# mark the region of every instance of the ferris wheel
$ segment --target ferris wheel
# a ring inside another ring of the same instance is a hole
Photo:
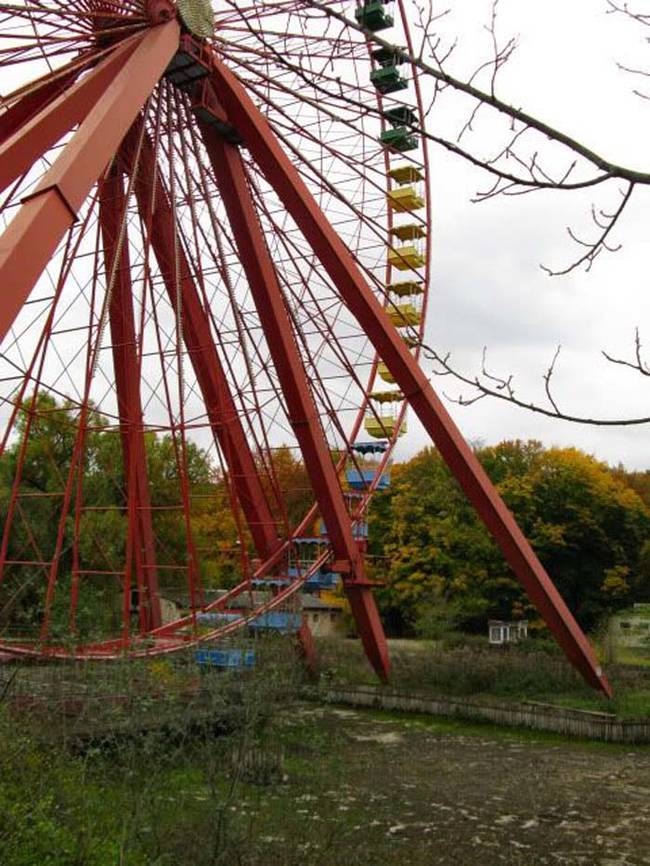
[[[22,5],[0,3],[2,106],[0,117],[0,287],[0,434],[2,493],[0,560],[0,649],[15,656],[104,658],[154,655],[225,637],[245,627],[271,626],[283,612],[310,653],[310,636],[298,609],[301,590],[342,587],[370,662],[383,679],[390,670],[386,643],[364,564],[369,499],[387,483],[391,451],[406,429],[408,404],[415,411],[568,656],[593,686],[609,689],[584,636],[417,364],[430,282],[431,240],[430,173],[419,72],[414,63],[406,0],[330,3],[339,16],[302,0],[254,3],[198,0],[31,0]],[[236,585],[213,598],[203,564],[226,521],[231,523],[238,553]],[[306,484],[299,497],[283,483],[281,461],[288,453],[305,469]],[[84,614],[99,602],[112,614],[92,636],[84,630]],[[155,442],[168,456],[163,473],[151,463]],[[219,485],[196,468],[199,453],[209,461]],[[183,596],[185,602],[169,612],[169,600]]]

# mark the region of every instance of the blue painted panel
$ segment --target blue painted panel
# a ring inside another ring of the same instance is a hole
[[[291,581],[290,577],[286,576],[273,576],[275,577],[255,579],[251,581],[253,586],[287,586]],[[292,569],[287,569],[289,576]]]
[[[304,585],[304,589],[308,591],[316,589],[332,589],[336,587],[340,575],[338,573],[326,572],[319,572],[311,577]]]
[[[201,612],[196,615],[197,622],[215,624],[220,624],[234,621],[240,618],[240,614],[220,612]]]
[[[201,649],[196,651],[195,658],[201,668],[209,668],[209,667],[226,669],[231,668],[252,668],[255,664],[255,650],[244,650],[236,648],[224,648],[222,649]]]
[[[282,611],[267,611],[254,619],[249,623],[249,627],[256,630],[275,630],[285,632],[295,632],[299,630],[302,618],[301,614]]]
[[[355,490],[362,490],[367,489],[376,477],[376,470],[372,469],[357,469],[354,468],[346,470],[346,479],[350,487]],[[390,485],[390,474],[387,472],[383,472],[377,484],[376,490],[382,490],[387,489]]]

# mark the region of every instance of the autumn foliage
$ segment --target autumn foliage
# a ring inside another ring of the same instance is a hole
[[[593,629],[608,611],[648,598],[650,591],[650,511],[640,495],[628,484],[625,471],[612,471],[604,464],[574,448],[545,448],[537,441],[512,441],[478,449],[477,456],[513,513],[568,604],[584,628]],[[427,448],[407,462],[393,468],[391,489],[377,497],[372,510],[370,530],[373,577],[386,581],[378,599],[391,629],[397,633],[409,633],[425,624],[432,628],[482,629],[488,617],[510,618],[524,616],[535,622],[536,614],[503,558],[434,449]]]
[[[537,441],[513,441],[478,449],[477,456],[513,513],[572,611],[586,629],[592,629],[611,611],[650,597],[650,475],[611,468],[575,448],[545,448]],[[377,595],[389,633],[434,635],[456,630],[483,631],[487,619],[524,617],[541,626],[518,582],[434,448],[427,448],[405,463],[393,466],[390,489],[375,496],[369,514],[369,575],[385,584]],[[208,590],[232,586],[248,573],[256,556],[232,487],[206,451],[187,441],[182,454],[173,436],[144,434],[161,594],[172,599],[184,591],[181,576],[194,548],[200,584]],[[73,517],[65,523],[53,623],[65,634],[69,627],[68,590],[77,561],[85,568],[83,600],[75,618],[79,633],[102,626],[109,632],[120,620],[118,573],[124,568],[127,518],[120,436],[98,415],[92,418],[84,444],[84,467],[78,537],[73,534]],[[75,408],[42,396],[27,441],[16,514],[7,552],[8,560],[39,560],[54,548],[65,477],[71,462],[76,432]],[[304,464],[294,449],[279,447],[259,461],[260,475],[281,538],[295,530],[314,501]],[[0,594],[0,621],[22,627],[38,620],[42,599],[43,569],[36,563],[7,569]],[[20,415],[16,437],[0,460],[0,517],[3,523],[9,511],[19,452],[28,415]],[[189,525],[185,520],[179,497],[181,469],[187,479]]]

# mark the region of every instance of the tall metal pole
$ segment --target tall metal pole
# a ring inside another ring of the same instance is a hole
[[[274,518],[269,506],[252,452],[224,370],[215,346],[207,314],[203,307],[186,254],[178,240],[168,193],[163,183],[151,143],[145,135],[141,145],[134,188],[140,214],[150,240],[172,308],[178,313],[177,306],[181,304],[180,316],[186,348],[204,400],[209,421],[221,449],[259,556],[266,560],[280,545]],[[135,126],[122,147],[127,164],[134,165],[138,132]]]
[[[147,470],[140,387],[141,377],[136,338],[131,270],[126,221],[126,199],[121,171],[115,164],[100,183],[99,202],[99,220],[102,233],[107,289],[110,295],[108,308],[123,459],[125,492],[134,491],[136,502],[134,511],[136,524],[133,528],[133,552],[138,585],[145,589],[145,598],[139,598],[139,607],[144,611],[144,624],[147,631],[162,625],[149,482]],[[134,483],[130,483],[131,474],[135,475]]]
[[[86,197],[116,151],[120,143],[178,47],[180,30],[177,20],[171,20],[165,24],[150,29],[105,88],[90,112],[85,118],[54,164],[27,199],[0,238],[0,283],[3,293],[3,302],[0,308],[0,342],[3,340],[65,232],[73,223]]]
[[[45,88],[25,98],[26,105],[20,102],[1,117],[0,135],[3,127],[15,127],[13,133],[5,138],[0,147],[0,190],[4,189],[24,173],[66,133],[90,114],[124,64],[143,40],[141,35],[129,38],[120,44],[90,72],[68,88],[55,99],[46,100],[51,88]],[[40,110],[25,118],[21,124],[18,120],[37,104],[38,95],[44,102]]]
[[[135,191],[142,222],[148,232],[170,302],[176,312],[180,301],[184,340],[205,404],[207,414],[235,489],[258,555],[262,559],[268,559],[280,546],[275,519],[270,509],[253,454],[212,336],[209,321],[202,304],[186,254],[177,236],[169,195],[164,185],[150,140],[144,135],[140,144],[137,174],[135,178]],[[303,620],[299,633],[300,645],[308,666],[315,668],[315,646],[307,623]],[[137,125],[126,138],[122,150],[126,163],[133,166],[139,135]]]

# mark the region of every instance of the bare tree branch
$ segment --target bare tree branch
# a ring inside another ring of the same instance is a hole
[[[643,359],[641,352],[642,346],[638,326],[635,330],[635,360],[631,361],[615,358],[603,350],[602,353],[605,358],[612,363],[630,368],[646,377],[650,377],[650,368]]]
[[[597,256],[604,250],[615,252],[620,249],[621,245],[613,247],[608,245],[606,241],[619,219],[631,197],[635,184],[630,183],[617,210],[612,215],[605,215],[601,210],[599,214],[607,220],[604,225],[600,223],[595,210],[592,205],[592,217],[595,223],[602,231],[595,242],[586,242],[577,237],[571,228],[567,226],[567,232],[576,243],[587,248],[587,251],[570,265],[561,270],[553,270],[544,265],[539,266],[551,276],[558,276],[565,275],[586,263],[586,270],[590,269]]]
[[[496,398],[528,411],[548,417],[583,425],[608,427],[621,426],[637,426],[650,423],[650,415],[627,418],[601,418],[577,415],[561,411],[552,392],[552,379],[555,373],[560,351],[558,346],[547,370],[543,375],[545,390],[549,403],[548,407],[516,397],[513,374],[506,377],[496,375],[487,369],[486,357],[487,352],[484,347],[481,375],[472,377],[465,375],[452,365],[450,353],[441,356],[433,347],[423,342],[419,344],[426,358],[434,362],[439,367],[432,372],[437,376],[449,376],[473,390],[468,397],[462,394],[455,396],[445,391],[444,396],[452,402],[464,407],[472,405],[487,397]],[[627,364],[635,369],[637,365]]]
[[[627,2],[622,3],[614,2],[614,0],[607,0],[608,8],[609,6],[608,13],[620,13],[645,26],[650,26],[650,13],[642,13],[634,11],[630,8],[630,4]]]
[[[549,139],[565,146],[585,159],[608,177],[618,178],[633,184],[650,184],[650,173],[642,172],[622,166],[606,159],[579,141],[541,121],[519,108],[512,106],[493,95],[481,90],[469,83],[457,79],[440,68],[436,68],[419,58],[408,55],[404,48],[396,46],[348,18],[334,8],[318,0],[305,0],[307,5],[320,10],[324,15],[336,18],[351,28],[363,33],[368,40],[390,50],[399,50],[406,54],[411,62],[425,74],[444,84],[477,100],[481,103],[490,106],[498,112],[535,130]]]

